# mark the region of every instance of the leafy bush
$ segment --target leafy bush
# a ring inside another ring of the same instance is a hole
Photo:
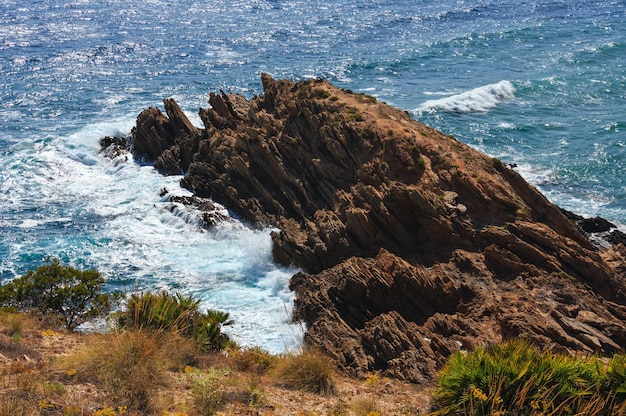
[[[626,409],[626,360],[623,355],[616,356],[606,364],[599,357],[583,358],[541,352],[524,341],[514,340],[486,348],[479,348],[467,354],[459,352],[452,355],[441,372],[433,394],[433,415],[483,415],[508,414],[524,415],[613,414],[613,410]]]
[[[97,270],[87,270],[83,271],[61,264],[58,259],[52,259],[46,264],[26,274],[7,283],[0,288],[0,304],[6,307],[13,307],[19,311],[32,310],[37,310],[44,314],[54,314],[62,318],[67,329],[71,332],[79,325],[91,319],[108,314],[111,308],[112,301],[116,296],[112,294],[102,294],[102,287],[106,281]]]
[[[291,354],[280,358],[276,364],[275,373],[278,378],[287,386],[301,390],[326,395],[331,395],[335,393],[335,383],[334,376],[335,368],[331,360],[326,356],[316,351],[310,350],[306,350],[298,354]]]
[[[221,332],[222,325],[228,325],[232,323],[229,319],[229,314],[221,311],[209,310],[205,313],[200,312],[199,306],[200,300],[194,300],[192,296],[185,297],[179,293],[172,295],[165,292],[157,294],[147,292],[139,294],[133,294],[128,301],[126,310],[119,315],[118,322],[121,328],[132,328],[159,332],[164,331],[172,331],[188,337],[192,337],[201,349],[213,351],[221,350],[232,343],[227,336]]]

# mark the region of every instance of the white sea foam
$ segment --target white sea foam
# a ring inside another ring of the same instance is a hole
[[[447,97],[433,100],[428,100],[413,110],[414,113],[419,114],[426,112],[433,112],[440,110],[463,113],[478,112],[486,112],[500,104],[511,100],[515,98],[515,88],[510,81],[503,80],[497,83],[483,86],[464,92]]]
[[[535,165],[528,163],[519,163],[515,169],[517,171],[523,176],[526,181],[535,186],[539,187],[543,185],[547,185],[552,183],[554,179],[554,173],[553,169],[541,168]]]
[[[587,189],[584,188],[574,189],[562,182],[568,178],[560,178],[554,169],[543,168],[527,163],[520,163],[515,169],[531,184],[534,186],[552,202],[560,207],[564,208],[584,217],[594,217],[598,215],[604,215],[605,207],[615,202],[614,199],[599,191],[595,191],[591,188]],[[613,213],[620,211],[613,209]]]
[[[498,124],[498,126],[499,128],[507,130],[515,129],[516,128],[515,124],[507,122],[502,122]]]
[[[53,231],[52,240],[34,239],[12,245],[3,269],[9,271],[11,259],[18,263],[20,256],[35,252],[67,257],[73,263],[86,263],[96,268],[112,283],[121,284],[127,291],[164,289],[193,295],[202,301],[203,307],[228,311],[236,323],[226,330],[239,342],[246,345],[259,345],[273,352],[296,348],[300,344],[302,335],[300,328],[290,323],[294,297],[288,288],[289,278],[298,270],[276,266],[272,261],[270,230],[254,230],[233,219],[210,230],[201,227],[201,213],[193,208],[171,202],[159,193],[166,187],[170,194],[189,196],[190,192],[179,187],[180,177],[159,175],[152,167],[135,163],[130,157],[113,162],[98,155],[98,139],[106,135],[116,135],[132,126],[132,119],[120,119],[113,123],[96,123],[65,137],[50,138],[14,147],[9,169],[1,169],[5,177],[0,188],[4,196],[0,200],[0,214],[8,209],[25,212],[15,227],[25,233],[32,229],[42,232]],[[28,207],[41,207],[41,200],[46,200],[46,206],[28,213]],[[71,227],[87,222],[77,230]],[[221,214],[228,215],[227,211],[221,207]]]

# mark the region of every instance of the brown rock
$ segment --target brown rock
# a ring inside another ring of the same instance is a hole
[[[377,370],[418,383],[430,379],[452,351],[519,336],[554,350],[611,353],[625,346],[626,289],[623,245],[599,252],[567,214],[552,204],[513,170],[454,139],[411,119],[408,115],[364,95],[341,90],[321,80],[301,82],[277,81],[266,74],[262,75],[263,94],[249,101],[237,94],[210,94],[210,108],[199,110],[205,129],[193,131],[172,101],[166,105],[168,118],[154,108],[140,114],[134,133],[136,151],[158,159],[158,167],[165,172],[187,171],[181,183],[200,197],[211,197],[256,226],[273,225],[281,230],[272,234],[274,257],[278,262],[300,266],[307,272],[292,277],[291,286],[296,293],[296,317],[309,325],[305,340],[325,351],[354,373]]]
[[[173,99],[164,99],[164,105],[167,117],[158,108],[151,108],[142,112],[137,119],[136,125],[132,131],[134,154],[136,158],[144,159],[155,162],[155,167],[165,175],[182,174],[188,167],[194,155],[197,151],[202,132],[193,126],[187,117]]]

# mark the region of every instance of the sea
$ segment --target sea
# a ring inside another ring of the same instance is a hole
[[[226,330],[235,341],[280,353],[300,346],[303,326],[291,323],[294,294],[289,291],[288,280],[298,270],[273,263],[269,230],[254,229],[234,219],[210,229],[202,228],[198,211],[169,201],[168,195],[190,195],[179,186],[180,177],[159,175],[151,166],[128,158],[106,159],[99,154],[99,139],[107,135],[128,135],[139,112],[149,107],[162,107],[162,98],[174,97],[196,126],[202,125],[196,111],[206,106],[209,92],[239,93],[249,98],[262,92],[261,73],[293,80],[323,78],[340,87],[363,92],[408,112],[415,118],[515,167],[518,172],[556,204],[585,216],[602,216],[624,230],[626,215],[626,4],[624,0],[475,0],[319,0],[314,2],[287,0],[206,1],[185,0],[0,0],[0,281],[5,282],[39,266],[52,256],[74,267],[98,269],[107,279],[107,290],[179,292],[202,300],[202,307],[227,311],[235,323]]]

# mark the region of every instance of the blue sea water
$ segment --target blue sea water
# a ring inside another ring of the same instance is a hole
[[[269,230],[254,231],[234,221],[207,232],[199,227],[198,213],[179,205],[173,210],[159,192],[164,187],[182,196],[177,177],[161,177],[150,167],[121,159],[111,161],[98,156],[98,140],[105,135],[128,134],[140,110],[161,104],[162,98],[173,97],[198,126],[197,109],[207,106],[208,93],[221,89],[250,97],[261,92],[260,73],[267,72],[279,79],[325,78],[339,86],[371,94],[503,161],[517,164],[519,172],[558,205],[587,216],[601,215],[622,227],[626,222],[626,5],[623,0],[436,1],[376,0],[298,2],[291,0],[210,1],[154,0],[0,0],[0,281],[18,276],[40,264],[50,254],[77,267],[95,267],[107,277],[111,288],[176,290],[202,298],[204,306],[229,311],[237,323],[229,330],[236,340],[278,352],[298,345],[301,329],[288,324],[293,298],[286,285],[294,270],[272,264]]]

